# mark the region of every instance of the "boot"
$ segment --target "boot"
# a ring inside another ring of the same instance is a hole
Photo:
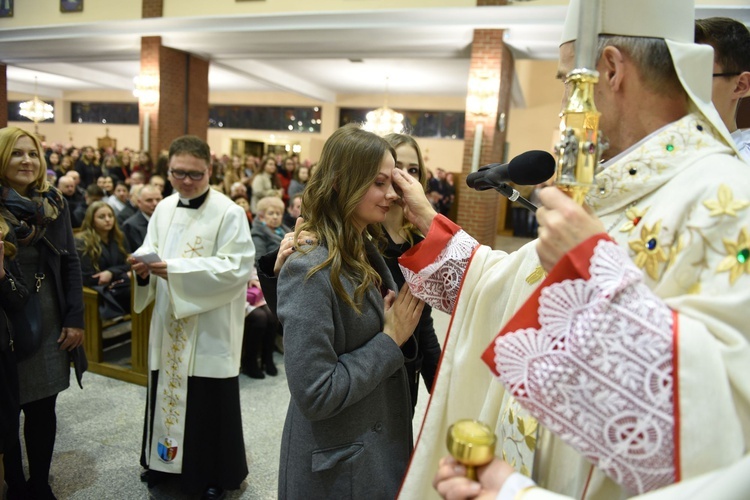
[[[257,335],[247,331],[246,329],[243,341],[243,353],[241,362],[242,372],[251,378],[258,379],[264,379],[265,376],[259,364],[259,346],[260,340]]]
[[[53,493],[49,484],[43,481],[39,482],[35,482],[30,478],[27,483],[27,486],[31,496],[35,500],[57,500],[55,495]]]
[[[273,354],[275,346],[275,340],[276,334],[275,329],[269,328],[262,341],[262,359],[265,372],[270,376],[276,376],[278,372],[273,360]]]

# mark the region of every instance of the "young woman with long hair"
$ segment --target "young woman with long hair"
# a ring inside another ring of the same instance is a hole
[[[104,201],[98,201],[91,204],[87,210],[79,233],[76,239],[76,246],[81,262],[82,281],[85,286],[94,287],[109,287],[124,313],[128,313],[130,309],[130,266],[127,261],[129,253],[128,245],[124,235],[117,224],[114,209]]]
[[[291,399],[283,433],[279,474],[279,498],[323,497],[358,498],[371,497],[376,484],[379,498],[395,498],[409,459],[412,441],[411,404],[404,356],[400,346],[410,339],[420,317],[423,305],[404,286],[396,297],[396,286],[376,245],[380,237],[380,226],[398,196],[391,183],[396,154],[385,140],[352,124],[336,130],[323,146],[319,167],[303,193],[302,208],[305,222],[296,227],[297,235],[306,230],[317,235],[318,244],[298,246],[284,265],[278,279],[278,315],[284,326],[284,357]]]

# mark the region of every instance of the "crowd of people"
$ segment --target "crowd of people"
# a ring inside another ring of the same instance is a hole
[[[85,367],[82,286],[119,293],[119,309],[140,312],[153,303],[149,344],[149,380],[141,455],[142,479],[150,487],[176,477],[186,492],[214,500],[239,487],[248,474],[239,395],[239,375],[260,379],[278,374],[272,353],[281,334],[290,399],[280,447],[278,498],[425,498],[433,488],[444,498],[616,498],[652,493],[651,498],[692,498],[715,491],[717,477],[728,496],[747,494],[749,474],[737,474],[736,466],[748,467],[750,335],[739,312],[749,305],[750,185],[743,159],[746,134],[735,126],[738,98],[750,89],[750,32],[734,20],[716,19],[693,22],[693,6],[681,0],[632,0],[647,16],[636,21],[603,8],[596,68],[602,77],[595,94],[608,144],[597,181],[582,207],[555,188],[538,189],[538,239],[512,254],[483,246],[447,217],[456,193],[449,174],[441,170],[431,179],[416,140],[401,133],[380,137],[349,123],[326,140],[317,165],[301,164],[298,157],[214,157],[203,139],[181,136],[154,163],[147,153],[45,148],[33,134],[12,126],[0,130],[0,313],[8,319],[0,322],[0,477],[8,483],[8,498],[53,499],[48,477],[56,438],[56,396],[69,386],[71,361],[79,384]],[[456,418],[480,418],[497,434],[498,456],[469,477],[465,466],[443,453],[446,432]],[[573,71],[579,2],[571,2],[560,49],[559,75]],[[421,379],[432,397],[416,444],[411,425]],[[430,306],[453,315],[444,345],[437,343]],[[22,411],[29,475],[24,474],[18,416]],[[707,93],[710,70],[716,106]]]

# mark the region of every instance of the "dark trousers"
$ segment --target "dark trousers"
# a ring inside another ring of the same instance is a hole
[[[273,365],[273,354],[277,329],[278,325],[278,321],[267,305],[252,310],[245,319],[242,353],[242,368],[243,372],[247,373],[260,371],[260,366],[266,366]],[[261,363],[259,366],[259,354]]]

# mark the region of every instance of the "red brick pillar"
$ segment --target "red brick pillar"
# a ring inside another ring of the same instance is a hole
[[[141,131],[141,149],[147,149],[155,160],[160,150],[168,148],[173,139],[182,135],[191,134],[206,140],[208,123],[208,61],[185,52],[162,46],[160,37],[143,37],[141,47],[141,76],[155,83],[154,92],[139,98],[139,108]],[[142,0],[142,18],[162,17],[164,0]]]
[[[7,114],[8,106],[7,81],[7,66],[4,64],[0,64],[0,128],[5,128],[8,124],[8,112]]]
[[[507,208],[507,200],[494,190],[479,192],[467,187],[464,180],[467,175],[472,172],[472,161],[479,142],[475,140],[477,125],[481,123],[483,130],[478,165],[501,162],[504,158],[506,135],[506,126],[509,112],[511,83],[513,75],[513,57],[503,43],[503,30],[475,30],[472,46],[467,102],[464,141],[464,153],[461,178],[458,188],[458,203],[457,222],[482,244],[493,246],[499,229],[504,231]],[[505,5],[504,1],[479,0],[480,5]],[[477,102],[484,102],[485,106],[477,107]],[[503,118],[499,119],[504,112]]]
[[[208,121],[208,61],[202,59],[185,52],[162,46],[160,37],[143,37],[141,51],[141,77],[153,78],[158,84],[157,100],[141,97],[139,103],[142,136],[141,147],[144,148],[144,129],[148,127],[148,149],[154,159],[160,151],[167,148],[175,138],[189,133],[206,140]],[[148,125],[145,124],[148,115]]]

